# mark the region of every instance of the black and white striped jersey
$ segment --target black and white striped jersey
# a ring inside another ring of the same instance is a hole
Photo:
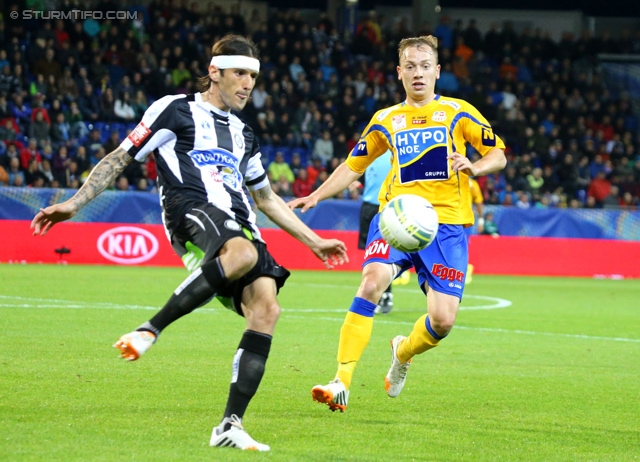
[[[255,217],[244,189],[244,185],[251,190],[262,188],[270,184],[262,164],[258,143],[252,129],[233,114],[225,112],[202,100],[201,93],[193,95],[172,95],[161,98],[148,108],[141,121],[120,146],[138,161],[143,162],[152,151],[159,150],[156,158],[159,188],[165,226],[172,232],[194,202],[207,201],[223,211],[238,222],[252,230],[255,237],[260,238]]]

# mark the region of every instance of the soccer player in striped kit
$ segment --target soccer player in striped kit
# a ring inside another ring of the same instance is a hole
[[[134,331],[123,336],[114,345],[126,360],[136,360],[152,346],[167,326],[217,296],[227,308],[246,318],[246,327],[233,360],[231,384],[223,420],[213,431],[209,445],[268,451],[270,446],[256,442],[243,428],[242,418],[263,376],[274,330],[280,311],[276,296],[290,272],[278,265],[269,253],[256,225],[255,217],[244,189],[249,190],[258,208],[284,230],[303,243],[330,268],[348,260],[345,245],[336,239],[323,239],[301,222],[280,197],[273,193],[260,159],[260,148],[252,130],[230,111],[241,111],[247,103],[259,72],[258,48],[243,36],[229,35],[214,44],[208,74],[200,80],[201,92],[193,95],[174,95],[163,97],[149,107],[139,124],[117,149],[106,156],[94,169],[85,183],[70,200],[42,209],[32,221],[33,234],[44,234],[56,223],[70,218],[105,189],[133,160],[142,162],[155,150],[163,221],[172,246],[191,272],[190,276],[175,290],[163,308],[152,318]]]

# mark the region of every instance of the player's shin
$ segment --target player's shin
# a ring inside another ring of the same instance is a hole
[[[263,376],[272,341],[272,337],[266,334],[248,330],[244,332],[233,361],[230,391],[224,416],[228,421],[234,414],[241,420],[250,401],[256,392]],[[223,429],[228,430],[228,427]]]
[[[410,335],[401,342],[398,348],[397,356],[401,363],[405,363],[413,357],[437,346],[445,336],[438,335],[432,328],[429,319],[428,315],[423,315],[415,322],[414,327]]]
[[[228,283],[218,257],[194,271],[174,292],[163,308],[147,323],[143,324],[139,329],[152,331],[156,336],[170,324],[204,304],[215,295],[218,291],[226,286]]]
[[[355,368],[370,339],[373,326],[373,317],[376,304],[356,296],[346,316],[340,332],[340,338],[338,352],[338,371],[336,375],[345,386],[348,391]]]

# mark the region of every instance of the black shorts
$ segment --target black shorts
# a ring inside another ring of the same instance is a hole
[[[360,212],[359,230],[358,249],[365,249],[371,221],[376,214],[377,214],[379,209],[379,205],[365,202],[363,202]]]
[[[253,236],[251,231],[234,220],[226,213],[209,203],[203,203],[195,206],[188,211],[181,222],[171,235],[171,243],[174,250],[182,260],[188,270],[192,272],[207,262],[216,258],[223,245],[229,240],[236,237],[240,237],[250,240],[258,251],[258,259],[256,264],[249,272],[239,279],[233,282],[216,295],[223,305],[242,316],[241,300],[244,288],[249,285],[260,277],[269,277],[275,280],[278,292],[291,273],[283,267],[277,264],[266,248],[266,244]]]

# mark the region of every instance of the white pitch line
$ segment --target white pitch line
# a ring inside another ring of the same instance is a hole
[[[88,303],[84,304],[72,301],[0,295],[0,299],[7,300],[15,300],[19,303],[0,303],[0,307],[15,308],[53,308],[62,309],[66,308],[81,309],[105,309],[158,311],[159,307],[135,305],[125,305],[106,303]],[[634,343],[640,343],[640,339],[594,336],[579,334],[569,334],[492,328],[474,327],[455,325],[456,329],[472,330],[499,333],[526,335],[538,335],[579,339],[612,341]],[[338,312],[345,313],[344,309],[337,310],[329,309],[289,309],[283,308],[284,319],[299,319],[310,320],[305,316],[289,315],[289,313],[329,313]],[[381,324],[413,326],[414,322],[402,321],[395,321],[377,318],[376,323]],[[223,312],[221,308],[199,308],[194,312],[217,314]],[[313,319],[335,322],[343,322],[345,318],[321,317],[314,317]],[[475,296],[484,299],[496,299],[492,297]]]
[[[593,340],[603,340],[621,342],[640,343],[640,339],[594,336],[579,334],[571,334],[544,332],[529,331],[494,328],[472,327],[467,326],[455,325],[453,329],[459,329],[481,331],[512,334],[531,335],[538,335],[560,337]],[[414,322],[402,321],[395,321],[380,319],[375,319],[377,324],[414,326]],[[320,319],[326,321],[343,322],[345,318],[313,317],[314,320]],[[308,317],[300,316],[287,316],[288,319],[309,319]]]

